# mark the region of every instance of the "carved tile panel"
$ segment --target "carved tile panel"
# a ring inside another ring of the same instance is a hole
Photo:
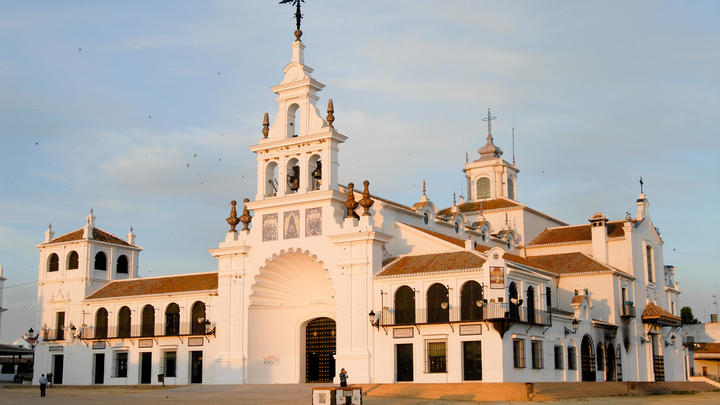
[[[315,208],[309,208],[305,210],[305,237],[314,236],[318,236],[322,235],[322,207],[317,207]]]
[[[262,241],[273,241],[278,239],[278,216],[277,212],[272,214],[264,214],[262,220]]]
[[[293,210],[284,212],[284,225],[283,223],[284,231],[284,239],[299,238],[299,210]]]

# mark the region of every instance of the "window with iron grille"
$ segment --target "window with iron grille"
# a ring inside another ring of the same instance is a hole
[[[443,339],[441,340],[436,339],[432,340],[426,340],[426,373],[443,373],[447,372],[447,367],[446,363],[447,357],[447,341]]]
[[[574,347],[568,347],[568,369],[571,370],[576,370],[577,368],[576,362],[577,360],[576,348]]]
[[[513,350],[514,368],[526,368],[525,362],[524,343],[524,339],[513,339]]]
[[[555,369],[563,369],[564,363],[563,348],[561,345],[558,345],[554,346],[554,351]]]
[[[164,352],[164,359],[163,363],[164,367],[164,373],[165,377],[176,377],[176,352],[172,351],[167,351],[169,352]]]
[[[532,347],[532,369],[543,369],[543,350],[542,341],[532,341],[531,345]]]
[[[113,367],[113,377],[123,378],[127,376],[128,352],[115,352],[115,355]]]

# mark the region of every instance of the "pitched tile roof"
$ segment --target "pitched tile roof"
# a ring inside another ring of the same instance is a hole
[[[542,232],[533,240],[528,245],[539,245],[557,243],[570,242],[589,241],[592,239],[591,232],[591,224],[579,225],[547,228]],[[623,227],[624,221],[612,221],[607,223],[607,237],[620,237],[624,236],[624,231]]]
[[[486,260],[471,252],[467,251],[461,251],[457,252],[451,252],[430,254],[413,256],[404,256],[393,262],[377,275],[379,277],[426,273],[442,271],[448,271],[480,268],[484,264]]]
[[[216,290],[218,286],[218,272],[212,272],[206,273],[183,275],[177,275],[164,277],[144,278],[113,281],[87,297],[87,299],[118,298],[116,297],[136,296],[156,294],[165,294],[196,291]]]
[[[530,256],[529,259],[533,262],[541,264],[551,271],[560,275],[565,275],[581,273],[597,273],[612,272],[616,269],[597,261],[593,258],[582,253],[576,252],[570,253],[555,254],[536,256]]]
[[[460,212],[473,212],[505,208],[523,207],[522,205],[514,201],[503,198],[497,198],[488,200],[468,202],[457,205]],[[452,214],[451,207],[438,211],[437,216],[447,216]]]
[[[92,240],[99,241],[127,246],[133,246],[126,241],[118,237],[98,228],[93,228],[92,233]],[[77,241],[83,240],[83,236],[84,230],[81,228],[65,234],[51,240],[49,244],[55,243]]]
[[[571,301],[572,304],[582,304],[583,301],[585,297],[585,295],[574,295]]]
[[[677,316],[673,315],[661,307],[657,305],[652,303],[648,303],[645,308],[641,317],[644,323],[654,323],[663,325],[678,326],[681,324],[681,318]]]
[[[401,222],[398,222],[402,224],[423,232],[437,238],[456,245],[457,246],[463,248],[465,247],[465,241],[459,238],[454,237],[442,234],[438,232]],[[507,252],[502,255],[505,260],[531,267],[537,268],[545,270],[550,270],[543,265],[532,261],[527,258]],[[476,244],[475,250],[484,253],[490,250],[490,247],[480,244]]]
[[[694,352],[697,353],[720,353],[720,343],[695,343]]]

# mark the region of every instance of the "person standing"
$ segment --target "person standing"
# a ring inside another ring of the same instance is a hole
[[[348,375],[345,369],[343,368],[342,367],[340,374],[339,373],[340,385],[342,387],[347,387],[347,381]]]
[[[46,395],[46,388],[48,381],[44,374],[43,373],[39,379],[40,391],[41,397],[45,397]]]

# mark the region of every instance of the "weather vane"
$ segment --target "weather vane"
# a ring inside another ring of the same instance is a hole
[[[301,24],[301,20],[303,16],[301,12],[301,4],[305,0],[281,0],[278,4],[286,4],[290,3],[291,5],[296,6],[296,11],[295,15],[296,23],[297,28],[294,34],[297,40],[300,40],[302,33],[300,29]]]
[[[491,115],[490,108],[488,108],[488,110],[487,117],[483,118],[482,121],[487,121],[488,123],[488,135],[490,135],[492,134],[491,129],[491,121],[496,119],[497,117]]]
[[[644,193],[643,188],[644,183],[641,175],[639,182],[641,190],[641,194]]]

